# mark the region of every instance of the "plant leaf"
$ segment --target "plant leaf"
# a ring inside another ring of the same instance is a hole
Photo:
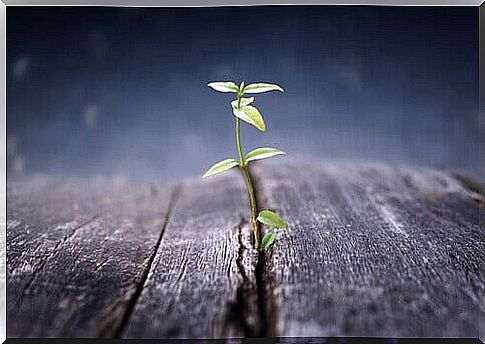
[[[237,93],[239,89],[239,88],[235,83],[231,82],[212,82],[207,85],[217,91],[226,93],[229,92]]]
[[[273,91],[279,91],[283,92],[284,90],[279,85],[266,83],[252,83],[254,84],[247,85],[244,89],[244,93],[251,93],[253,94],[266,92]]]
[[[274,228],[286,228],[288,227],[287,223],[280,218],[277,214],[271,211],[267,210],[264,210],[259,213],[257,220],[261,223]]]
[[[246,106],[254,102],[254,97],[249,97],[251,98],[241,98],[240,107]],[[231,104],[233,108],[237,108],[238,104],[238,102],[239,101],[235,100],[231,102]]]
[[[276,238],[276,233],[273,232],[265,234],[262,240],[261,244],[263,248],[264,249],[268,249],[274,242]]]
[[[264,133],[265,129],[265,125],[264,120],[258,109],[252,106],[245,106],[240,109],[233,108],[233,114],[237,117],[246,122],[254,126]]]
[[[277,155],[286,154],[286,153],[282,151],[275,148],[270,147],[266,147],[264,148],[258,148],[253,150],[247,154],[245,159],[246,161],[250,161],[268,158],[272,157]]]
[[[205,178],[227,170],[233,167],[238,165],[239,163],[237,160],[233,159],[227,159],[222,161],[221,161],[213,165],[202,177]]]

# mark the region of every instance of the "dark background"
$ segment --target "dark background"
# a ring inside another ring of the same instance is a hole
[[[467,170],[475,174],[485,171],[479,163],[478,60],[478,11],[476,7],[293,6],[259,6],[255,7],[174,8],[7,7],[7,159],[9,175],[41,173],[45,174],[87,176],[105,175],[144,179],[175,179],[200,174],[215,161],[236,155],[234,140],[234,121],[229,104],[232,95],[214,92],[205,85],[209,82],[222,80],[274,82],[284,87],[286,92],[256,95],[256,104],[266,118],[267,132],[263,134],[244,124],[242,140],[246,150],[263,145],[276,146],[289,152],[285,159],[334,159],[382,161],[402,165],[412,164]]]

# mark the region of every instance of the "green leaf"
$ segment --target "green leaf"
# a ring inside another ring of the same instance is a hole
[[[288,227],[287,223],[280,218],[277,214],[271,211],[267,210],[264,210],[259,213],[257,220],[261,223],[274,228],[286,228]]]
[[[252,83],[254,84],[247,85],[244,89],[244,93],[251,93],[253,94],[266,92],[273,91],[279,91],[283,92],[284,90],[279,85],[266,83]]]
[[[241,98],[240,107],[246,106],[254,102],[254,97],[249,97],[251,98]],[[235,100],[231,102],[231,104],[233,108],[237,108],[238,106],[238,102],[239,101]]]
[[[205,178],[227,170],[238,165],[240,163],[234,159],[227,159],[214,164],[203,176],[203,178]]]
[[[253,150],[247,154],[245,159],[246,161],[250,161],[268,158],[272,157],[277,155],[286,154],[286,153],[282,151],[275,148],[270,147],[266,147],[264,148],[258,148]]]
[[[265,124],[262,116],[258,110],[258,109],[252,106],[245,106],[240,109],[233,108],[233,114],[237,117],[246,122],[254,126],[264,133],[265,130]]]
[[[276,238],[276,233],[271,232],[273,233],[268,233],[263,237],[261,245],[262,245],[263,249],[268,249],[274,242]]]
[[[235,83],[231,82],[212,82],[207,85],[217,91],[226,93],[229,92],[237,93],[239,89],[239,88]]]

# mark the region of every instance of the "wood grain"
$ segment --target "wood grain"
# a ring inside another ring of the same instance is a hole
[[[8,238],[7,242],[8,262],[7,286],[8,290],[8,326],[7,333],[9,337],[112,337],[121,325],[126,311],[142,277],[163,230],[173,190],[173,186],[135,185],[121,181],[58,180],[41,178],[35,178],[19,182],[8,182]]]
[[[483,225],[479,227],[479,200],[482,196],[464,187],[462,183],[448,174],[428,169],[399,169],[373,164],[360,165],[340,163],[320,166],[313,164],[295,166],[282,164],[258,166],[254,172],[258,177],[260,205],[278,211],[289,223],[288,230],[279,230],[277,245],[265,256],[264,280],[267,318],[272,320],[270,335],[291,336],[437,336],[479,337],[479,317],[484,315],[484,284],[480,274],[480,267],[484,262]]]
[[[228,338],[253,336],[316,337],[336,336],[435,337],[479,337],[485,312],[483,272],[484,256],[484,192],[482,184],[461,174],[417,167],[399,168],[379,164],[331,163],[321,165],[313,163],[256,163],[252,170],[260,209],[273,209],[289,222],[289,229],[278,231],[276,245],[262,255],[251,248],[249,223],[250,209],[243,180],[236,169],[205,180],[196,178],[169,185],[138,183],[121,180],[37,177],[9,180],[7,192],[7,336],[14,337]]]
[[[148,277],[123,337],[132,338],[203,338],[242,337],[248,335],[259,335],[258,321],[259,313],[256,286],[255,269],[257,261],[257,252],[250,246],[249,226],[246,220],[250,213],[249,204],[242,179],[237,170],[213,177],[206,180],[194,180],[186,182],[182,189]]]

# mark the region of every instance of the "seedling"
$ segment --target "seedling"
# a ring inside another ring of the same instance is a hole
[[[272,91],[284,91],[281,87],[277,85],[265,83],[255,83],[245,86],[244,82],[239,85],[232,82],[212,82],[207,85],[218,92],[229,93],[235,93],[236,99],[231,102],[232,112],[235,117],[236,143],[239,159],[227,159],[214,164],[203,176],[203,178],[214,175],[238,166],[245,180],[251,207],[251,222],[254,239],[254,246],[258,251],[262,245],[263,250],[269,248],[274,242],[276,238],[276,233],[272,232],[267,233],[260,242],[260,232],[258,222],[272,228],[287,228],[287,223],[280,218],[277,214],[269,210],[263,210],[258,212],[254,190],[249,171],[249,162],[287,153],[272,147],[260,148],[255,149],[244,155],[241,143],[240,122],[242,120],[263,132],[267,129],[262,116],[258,109],[250,104],[254,103],[254,97],[243,97],[247,94],[257,94]]]

